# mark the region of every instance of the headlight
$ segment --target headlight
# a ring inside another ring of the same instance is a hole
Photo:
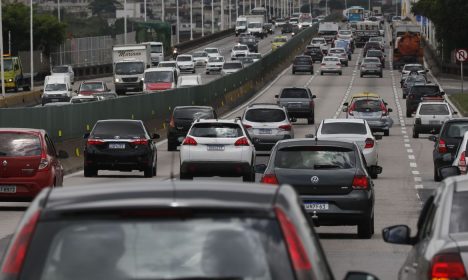
[[[13,79],[11,78],[7,80],[9,81],[7,82],[13,82]]]
[[[115,82],[118,83],[120,81],[119,78],[115,78]]]

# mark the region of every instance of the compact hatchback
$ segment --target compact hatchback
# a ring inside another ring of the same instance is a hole
[[[373,57],[368,57],[364,58],[360,66],[360,77],[364,77],[364,75],[375,75],[380,77],[381,78],[383,77],[383,73],[382,66],[380,59]]]
[[[417,85],[415,84],[424,85],[430,83],[424,75],[420,75],[419,74],[415,75],[408,75],[404,80],[401,86],[402,88],[402,98],[405,100],[412,86]]]
[[[224,62],[222,67],[221,74],[222,75],[227,75],[232,74],[243,69],[244,68],[242,62],[238,61],[226,61],[228,62]]]
[[[357,95],[359,97],[353,97],[351,103],[346,102],[344,105],[343,111],[347,113],[347,118],[352,119],[362,119],[366,120],[369,126],[373,132],[383,132],[385,136],[389,136],[391,128],[393,124],[393,120],[390,116],[392,109],[387,107],[387,103],[383,99],[379,97],[372,97],[364,96],[360,97]]]
[[[349,62],[348,55],[345,49],[343,48],[331,48],[328,53],[329,56],[333,56],[339,58],[340,61],[342,65],[348,66]]]
[[[342,75],[342,65],[340,60],[338,57],[330,56],[325,56],[322,61],[320,69],[320,75],[322,75],[325,73],[335,73],[341,75]]]
[[[275,96],[277,99],[277,104],[286,108],[289,118],[306,118],[308,124],[313,124],[315,121],[315,104],[314,100],[316,96],[312,94],[311,90],[309,88],[290,87],[286,88],[283,88],[280,94]]]
[[[320,46],[316,46],[311,45],[307,46],[304,52],[304,55],[307,55],[311,57],[313,62],[320,61],[322,61],[324,55]]]
[[[182,54],[177,56],[176,60],[178,68],[181,72],[190,72],[194,73],[196,72],[194,60],[193,62],[193,56],[191,55],[186,54]]]
[[[419,104],[419,105],[415,115],[415,120],[413,128],[413,138],[418,138],[419,134],[426,133],[430,133],[435,134],[439,132],[443,124],[446,120],[450,119],[457,114],[450,106],[447,102],[423,102]]]
[[[300,56],[296,56],[294,59],[292,67],[292,73],[293,75],[297,73],[298,72],[305,72],[309,73],[313,75],[314,73],[313,61],[311,57],[306,55],[302,55]]]
[[[79,89],[75,92],[79,95],[92,95],[96,93],[108,92],[110,91],[104,81],[86,81],[81,83]]]

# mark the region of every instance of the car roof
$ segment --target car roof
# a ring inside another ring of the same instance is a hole
[[[125,119],[106,119],[104,120],[99,120],[96,122],[117,122],[115,121],[122,122],[129,122],[142,123],[142,121],[141,120]]]
[[[199,123],[229,123],[238,124],[239,119],[200,119],[196,122]]]
[[[366,122],[362,119],[356,119],[342,118],[338,118],[336,119],[325,119],[324,118],[323,123],[363,123]]]
[[[213,110],[213,107],[209,106],[177,106],[173,109],[175,110],[178,109],[176,110],[187,109],[209,109]]]
[[[335,56],[325,56],[322,58],[327,59],[339,60],[339,58]]]
[[[261,108],[265,108],[280,109],[284,110],[284,107],[280,105],[272,103],[256,103],[249,105],[247,109]]]
[[[315,138],[296,138],[292,139],[280,140],[277,145],[279,150],[279,148],[295,146],[311,145],[318,146],[324,146],[343,147],[353,149],[356,147],[354,143],[341,141],[329,140],[318,140]]]
[[[421,101],[423,102],[419,103],[420,106],[427,105],[447,105],[448,107],[448,103],[447,103],[443,101]]]

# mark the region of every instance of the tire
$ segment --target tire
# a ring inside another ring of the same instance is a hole
[[[193,180],[193,175],[187,173],[181,172],[180,173],[179,178],[182,180]]]
[[[153,174],[153,176],[157,176],[157,166],[156,165],[152,168]]]
[[[372,237],[374,230],[374,217],[371,217],[367,219],[358,224],[358,237],[361,239],[369,239]]]
[[[436,167],[434,164],[434,181],[438,182],[442,181],[442,179],[439,174],[438,171],[437,165]]]
[[[314,71],[311,71],[310,74],[313,75],[314,75]]]
[[[407,110],[406,113],[406,117],[410,118],[411,116],[412,118],[412,113]]]
[[[30,86],[23,86],[23,91],[30,91]]]
[[[206,75],[209,75],[211,73],[208,71],[206,71]]]
[[[97,176],[98,172],[98,170],[94,168],[85,166],[84,169],[84,177],[93,177]]]
[[[170,151],[176,151],[177,149],[177,145],[174,145],[174,143],[171,143],[169,140],[167,143],[167,150]]]
[[[339,72],[340,77],[342,74],[342,72]]]
[[[384,131],[384,136],[389,136],[390,134],[390,133],[389,129],[385,130]]]
[[[360,74],[361,79],[364,75],[362,74]]]
[[[412,137],[415,138],[419,138],[419,133],[417,132],[413,129],[413,133]]]
[[[145,168],[144,171],[144,177],[147,178],[152,178],[153,176],[153,166],[149,166]]]
[[[320,74],[322,77],[324,73],[322,72],[320,72]]]
[[[312,117],[307,118],[307,123],[310,124],[314,124],[315,122],[314,115],[310,116]]]
[[[378,76],[381,78],[383,78],[383,74],[382,73]]]
[[[196,72],[195,68],[192,72],[194,75]]]
[[[345,63],[345,66],[348,67],[348,64],[350,63]]]
[[[242,176],[243,182],[255,182],[255,173],[252,168],[252,170],[251,171],[247,173]]]
[[[295,75],[295,71],[293,69],[292,74]]]

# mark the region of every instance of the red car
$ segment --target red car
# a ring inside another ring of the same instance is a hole
[[[65,151],[56,152],[53,142],[44,130],[38,129],[16,128],[0,128],[0,201],[28,201],[33,199],[43,188],[51,186],[62,186],[63,182],[63,168],[58,158],[69,157]]]
[[[110,91],[107,86],[105,82],[101,81],[87,81],[81,83],[79,88],[76,92],[80,95],[91,95],[97,93],[108,92]]]

